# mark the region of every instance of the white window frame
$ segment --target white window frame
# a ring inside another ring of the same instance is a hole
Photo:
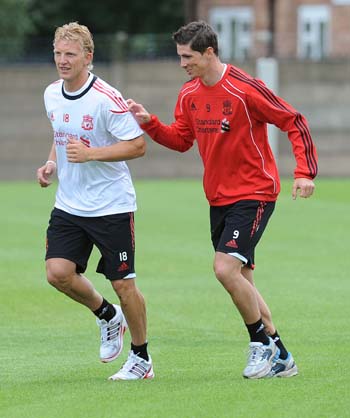
[[[331,12],[329,6],[325,5],[303,5],[298,8],[298,57],[302,59],[309,59],[317,61],[329,55]],[[322,35],[321,31],[322,25],[326,30]],[[305,25],[309,25],[309,30],[305,31]]]
[[[221,59],[226,60],[235,60],[242,61],[252,54],[253,40],[253,9],[250,7],[214,7],[209,10],[209,21],[210,23],[218,33],[219,47],[219,51]],[[232,32],[232,23],[239,24],[235,33]],[[248,32],[245,27],[244,26],[249,26]]]
[[[332,3],[335,5],[350,5],[350,0],[332,0]]]

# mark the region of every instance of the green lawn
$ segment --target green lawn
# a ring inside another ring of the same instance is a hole
[[[93,315],[57,292],[46,283],[44,266],[45,230],[54,198],[55,186],[43,191],[34,183],[0,182],[1,207],[0,226],[0,418],[80,418],[141,417],[154,418],[289,417],[294,418],[349,417],[350,353],[349,321],[350,309],[349,251],[350,247],[350,180],[333,180],[319,179],[317,183],[317,191],[312,199],[292,201],[290,195],[291,181],[284,181],[281,195],[274,215],[257,250],[255,279],[258,287],[269,304],[282,338],[295,357],[300,371],[298,376],[288,379],[245,380],[240,376],[244,367],[248,338],[240,317],[212,273],[213,254],[210,241],[207,203],[204,198],[200,180],[136,181],[139,209],[136,216],[136,265],[139,286],[146,298],[148,308],[150,352],[153,358],[156,377],[153,381],[125,382],[109,382],[106,378],[115,372],[126,358],[130,340],[128,333],[122,357],[109,365],[98,362],[99,335]],[[94,252],[87,272],[88,276],[107,299],[116,301],[109,283],[95,271],[98,254]]]

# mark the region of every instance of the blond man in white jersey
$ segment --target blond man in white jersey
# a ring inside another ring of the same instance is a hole
[[[144,156],[146,146],[142,131],[130,113],[121,93],[91,73],[94,48],[92,36],[87,27],[74,22],[56,29],[54,41],[54,58],[60,79],[47,87],[44,96],[46,111],[54,132],[54,140],[47,162],[37,170],[38,183],[45,188],[51,184],[51,179],[57,169],[58,183],[56,197],[47,232],[46,270],[48,283],[75,301],[85,306],[97,316],[96,320],[101,332],[100,358],[102,362],[111,362],[122,352],[124,331],[129,327],[131,338],[131,348],[127,360],[118,372],[108,379],[115,380],[149,379],[154,377],[152,360],[147,350],[145,299],[135,284],[134,255],[135,251],[134,232],[134,212],[136,208],[135,192],[129,171],[125,161]],[[109,279],[120,301],[120,306],[107,301],[83,274],[94,244],[102,255],[96,270]]]

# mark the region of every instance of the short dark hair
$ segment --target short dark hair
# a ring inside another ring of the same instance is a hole
[[[212,47],[216,55],[218,55],[218,42],[217,35],[211,26],[207,23],[203,21],[195,21],[181,27],[173,34],[172,38],[176,44],[185,45],[189,44],[192,49],[203,54],[208,47]]]

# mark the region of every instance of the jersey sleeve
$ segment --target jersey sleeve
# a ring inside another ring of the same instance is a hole
[[[248,92],[247,97],[248,106],[254,118],[258,121],[275,125],[280,129],[288,134],[288,137],[291,143],[296,162],[296,167],[294,171],[294,177],[299,178],[303,177],[312,179],[317,175],[318,165],[318,160],[317,153],[306,118],[288,103],[276,95],[261,82],[259,80],[256,84],[256,89]]]
[[[104,109],[106,121],[106,126],[108,131],[111,135],[120,140],[131,140],[142,135],[143,131],[138,124],[131,113],[128,111],[128,107],[124,99],[120,96],[119,96],[113,100],[108,100],[105,104],[105,109]]]
[[[54,132],[53,122],[54,120],[54,115],[53,111],[55,98],[54,97],[54,90],[53,92],[54,86],[59,83],[57,82],[56,82],[46,87],[43,97],[44,99],[44,105],[47,117]]]
[[[176,105],[174,114],[175,120],[172,124],[168,125],[161,122],[156,115],[151,115],[151,121],[141,126],[154,141],[170,149],[182,152],[189,150],[192,146],[195,139],[190,125],[187,121],[186,116],[180,108],[179,99]]]

